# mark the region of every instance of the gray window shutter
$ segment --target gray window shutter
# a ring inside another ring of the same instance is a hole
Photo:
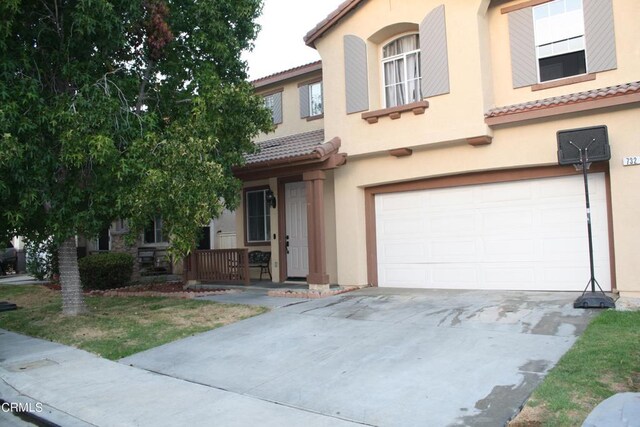
[[[586,49],[588,72],[593,73],[617,68],[615,36],[612,4],[611,0],[583,0],[583,6],[585,30]]]
[[[444,5],[441,5],[430,12],[424,19],[420,25],[419,29],[420,45],[421,67],[421,88],[423,97],[430,97],[449,93],[450,89],[447,42],[445,12]]]
[[[513,88],[529,86],[538,83],[537,66],[535,47],[535,41],[533,21],[532,8],[529,7],[509,13],[509,30],[511,57],[512,77]]]
[[[274,104],[272,114],[274,124],[279,124],[283,122],[282,96],[282,92],[278,92],[273,94],[274,100]]]
[[[309,104],[309,85],[303,85],[299,87],[300,110],[300,117],[305,118],[309,117],[310,113]]]
[[[366,44],[363,40],[353,35],[344,35],[344,49],[346,97],[346,108],[347,114],[368,110],[369,108],[368,85],[367,62]]]

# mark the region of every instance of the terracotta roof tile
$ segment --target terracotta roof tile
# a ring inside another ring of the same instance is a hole
[[[313,154],[324,142],[324,129],[312,131],[258,142],[258,152],[246,155],[246,163],[248,166],[253,164],[298,157]]]
[[[640,81],[597,89],[560,96],[500,107],[489,110],[485,115],[486,118],[497,117],[526,112],[555,107],[557,106],[574,104],[594,100],[615,97],[635,93],[640,93]]]
[[[317,61],[302,65],[259,78],[251,81],[252,84],[257,88],[294,77],[302,75],[309,72],[317,71],[322,69],[322,61]]]

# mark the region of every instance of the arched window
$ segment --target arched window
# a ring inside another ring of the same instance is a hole
[[[421,93],[420,48],[419,38],[418,34],[412,34],[398,38],[384,46],[382,52],[383,57],[382,61],[384,82],[385,104],[387,108],[410,103],[420,101],[422,97]]]

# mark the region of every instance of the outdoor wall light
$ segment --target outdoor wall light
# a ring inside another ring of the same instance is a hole
[[[272,208],[276,208],[276,198],[272,190],[270,189],[266,191],[266,200],[267,204],[271,206]]]

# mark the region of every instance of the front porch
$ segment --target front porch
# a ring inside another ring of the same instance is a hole
[[[242,203],[236,214],[236,227],[238,239],[238,246],[271,253],[271,270],[274,282],[288,282],[294,279],[306,282],[305,289],[322,292],[331,290],[330,283],[337,283],[336,234],[333,171],[346,163],[346,154],[339,152],[341,144],[339,137],[325,142],[324,131],[319,130],[265,141],[258,143],[259,152],[248,156],[246,165],[233,171],[244,184]]]

